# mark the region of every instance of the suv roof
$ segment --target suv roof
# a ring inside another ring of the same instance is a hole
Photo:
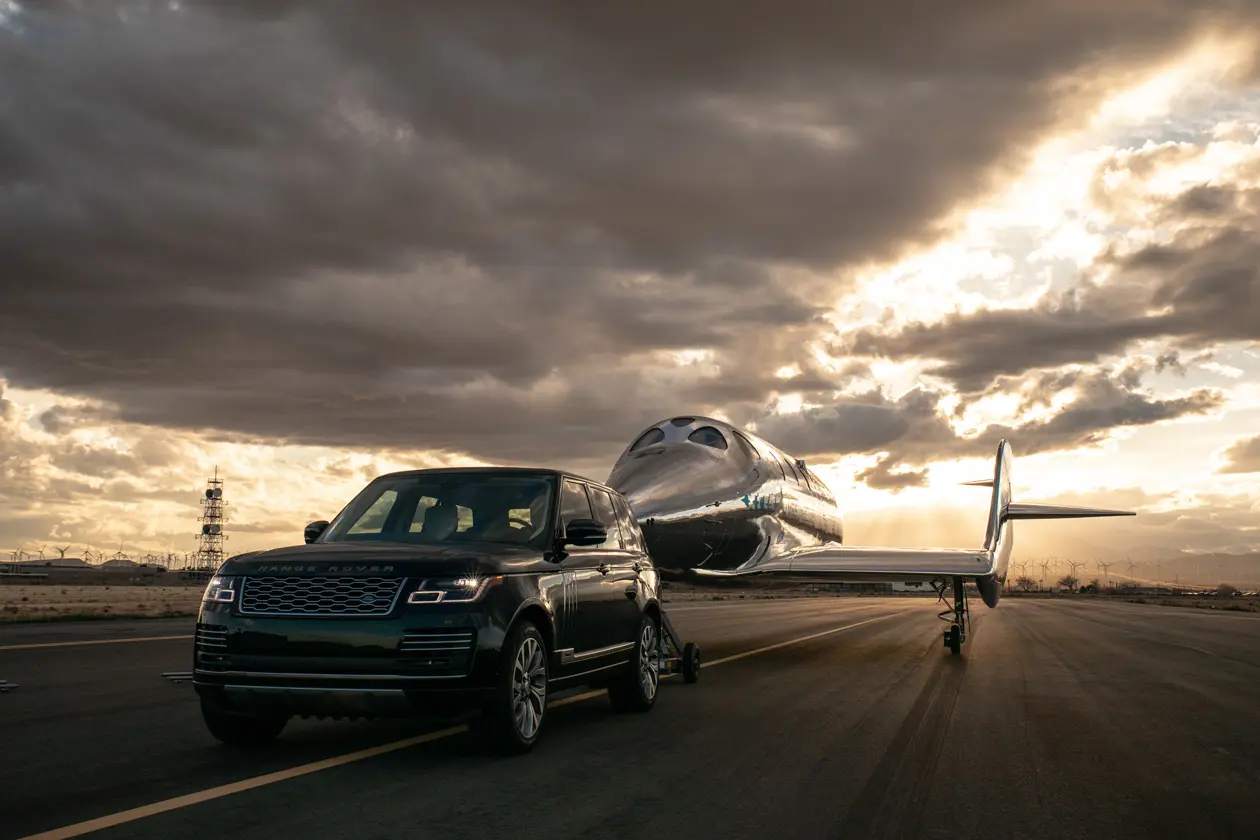
[[[577,480],[609,491],[619,496],[623,494],[603,483],[582,475],[568,471],[551,468],[530,467],[478,466],[476,467],[459,467],[437,468],[398,471],[380,475],[375,480],[387,478],[409,477],[425,475],[467,473],[476,474],[499,473],[542,474]]]

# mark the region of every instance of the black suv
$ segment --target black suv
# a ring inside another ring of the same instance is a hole
[[[646,711],[653,706],[658,689],[661,621],[657,575],[625,498],[610,487],[554,469],[474,468],[398,472],[375,478],[334,520],[307,525],[304,545],[238,555],[225,561],[206,588],[196,627],[193,681],[209,731],[225,743],[259,743],[276,737],[291,716],[369,717],[474,712],[474,723],[511,751],[527,751],[539,736],[549,692],[576,685],[606,687],[617,711]]]

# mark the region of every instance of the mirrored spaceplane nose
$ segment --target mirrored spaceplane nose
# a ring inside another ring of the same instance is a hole
[[[772,569],[774,557],[806,545],[841,541],[842,527],[831,493],[805,466],[762,439],[709,417],[680,416],[654,424],[636,437],[616,462],[607,483],[626,496],[642,528],[651,554],[663,575],[678,576],[698,570],[725,572]]]

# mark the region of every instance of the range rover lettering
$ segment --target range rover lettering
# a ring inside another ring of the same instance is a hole
[[[226,744],[262,743],[276,737],[292,716],[366,717],[472,713],[474,725],[510,751],[527,752],[539,737],[550,693],[575,685],[605,686],[617,711],[645,711],[653,707],[658,690],[662,624],[658,576],[626,499],[608,487],[577,475],[543,469],[475,468],[396,472],[373,480],[331,521],[308,524],[303,545],[237,555],[224,562],[205,590],[196,626],[192,679],[208,730]]]

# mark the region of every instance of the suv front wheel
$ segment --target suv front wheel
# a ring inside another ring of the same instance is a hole
[[[542,635],[533,623],[524,620],[510,631],[502,650],[502,662],[491,701],[480,722],[485,735],[489,736],[494,746],[509,753],[527,753],[537,740],[545,718],[548,686],[548,652]]]
[[[659,630],[652,616],[644,614],[641,619],[638,635],[631,659],[621,675],[607,689],[614,708],[619,712],[646,712],[654,706],[659,684],[658,652]]]

